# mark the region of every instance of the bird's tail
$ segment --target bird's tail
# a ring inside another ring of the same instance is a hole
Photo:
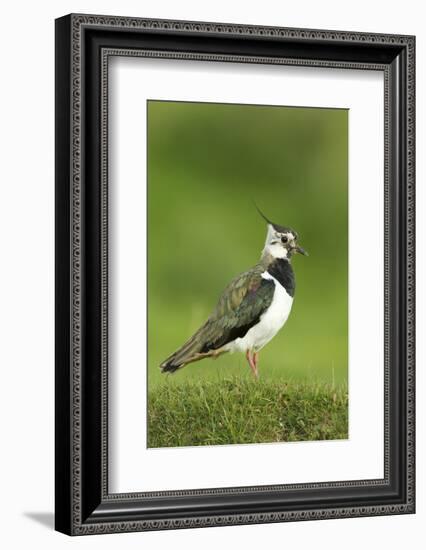
[[[176,351],[161,363],[160,368],[162,372],[168,372],[172,373],[183,367],[188,363],[193,362],[203,357],[203,348],[205,348],[205,338],[207,326],[207,322],[186,342]]]

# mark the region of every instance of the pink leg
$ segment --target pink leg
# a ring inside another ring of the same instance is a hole
[[[257,352],[256,351],[253,355],[253,361],[255,366],[256,372],[256,377],[259,377],[258,365],[259,357],[259,353]]]
[[[254,376],[257,378],[258,376],[258,372],[257,367],[252,356],[251,357],[250,352],[248,349],[246,352],[246,358],[252,371]]]

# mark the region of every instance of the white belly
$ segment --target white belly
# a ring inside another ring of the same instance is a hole
[[[259,323],[252,327],[243,338],[238,338],[234,341],[229,343],[225,348],[231,352],[236,351],[244,352],[248,350],[254,351],[258,351],[268,343],[284,325],[288,317],[292,307],[293,299],[286,291],[285,289],[275,278],[265,271],[262,275],[263,278],[273,280],[275,285],[275,289],[273,299],[271,305],[263,314],[260,319]]]

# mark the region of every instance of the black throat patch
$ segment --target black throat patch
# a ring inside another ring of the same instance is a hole
[[[295,292],[295,279],[293,270],[290,263],[287,259],[276,259],[269,265],[267,269],[268,273],[274,277],[284,288],[289,295],[289,296],[293,297]]]

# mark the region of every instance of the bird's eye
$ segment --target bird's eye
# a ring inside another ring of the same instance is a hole
[[[282,236],[281,238],[281,242],[285,244],[288,242],[288,237],[286,236]]]

